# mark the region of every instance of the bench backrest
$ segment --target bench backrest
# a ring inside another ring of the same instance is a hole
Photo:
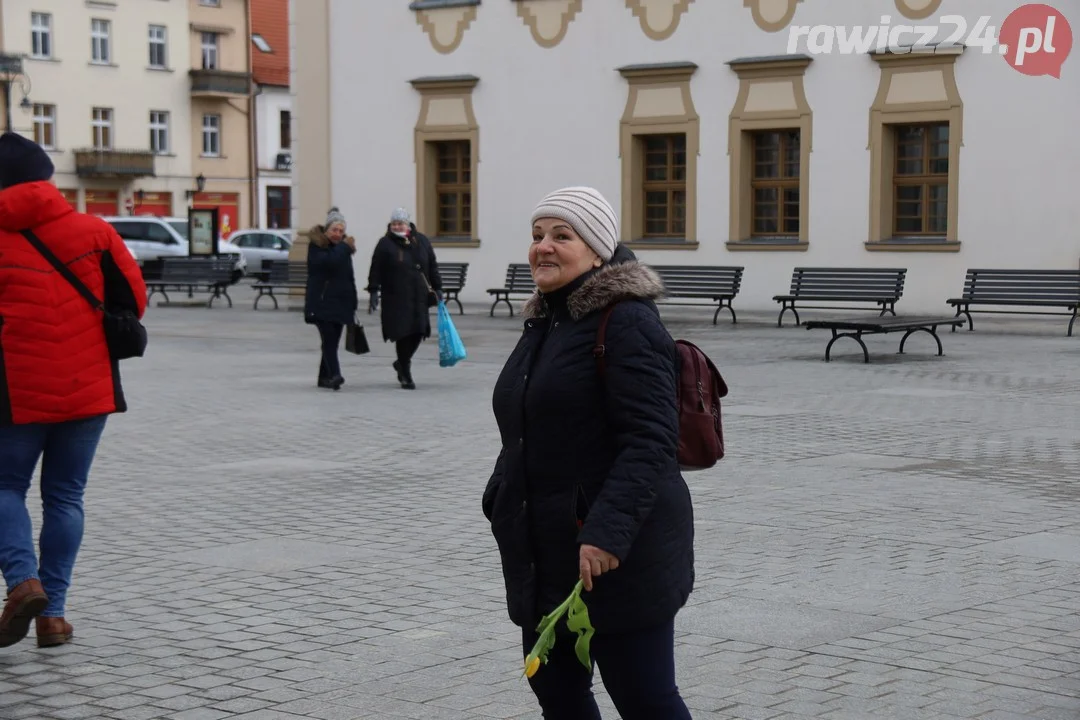
[[[902,296],[907,268],[856,268],[796,267],[793,272],[790,292],[792,296],[803,298],[828,298],[855,301],[897,301]]]
[[[508,266],[504,288],[513,292],[533,292],[536,288],[529,264],[513,263]]]
[[[172,257],[163,259],[161,281],[169,283],[227,283],[231,281],[236,260],[229,255],[218,257]]]
[[[675,296],[682,295],[701,295],[733,297],[739,292],[744,266],[703,266],[649,265],[660,277],[668,294]]]
[[[306,284],[307,276],[307,261],[273,260],[264,260],[262,270],[267,273],[267,282],[271,284]]]
[[[1030,270],[968,269],[962,297],[968,300],[1035,300],[1049,302],[1080,302],[1080,270]]]
[[[439,262],[437,266],[444,290],[453,291],[460,291],[465,285],[469,263]]]

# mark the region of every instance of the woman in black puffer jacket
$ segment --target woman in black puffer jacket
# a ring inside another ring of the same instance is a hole
[[[307,276],[304,313],[306,322],[319,328],[321,343],[321,357],[317,383],[318,387],[339,390],[344,383],[338,356],[338,351],[344,327],[354,322],[358,301],[352,256],[356,253],[355,238],[346,235],[346,219],[335,206],[329,211],[325,225],[313,227],[309,232],[309,244],[307,258]]]
[[[674,617],[687,600],[693,584],[693,514],[690,494],[678,468],[677,350],[653,303],[664,291],[658,276],[618,242],[617,216],[609,203],[594,189],[575,187],[554,192],[540,203],[533,215],[533,241],[528,255],[539,292],[525,305],[525,331],[497,381],[492,402],[503,445],[483,498],[483,509],[499,547],[511,620],[522,627],[525,653],[535,644],[537,623],[567,597],[581,577],[585,590],[582,595],[596,633],[590,646],[605,685],[624,720],[685,720],[691,717],[679,695],[674,676]],[[574,635],[561,634],[546,664],[529,680],[546,717],[570,720],[601,718],[590,689],[591,675],[574,655]],[[605,376],[602,382],[593,352],[602,311],[613,305],[605,336]]]

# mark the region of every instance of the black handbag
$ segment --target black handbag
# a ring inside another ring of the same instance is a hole
[[[148,342],[147,332],[136,314],[129,309],[111,310],[107,307],[107,301],[100,300],[75,276],[73,272],[50,251],[31,229],[25,229],[20,232],[35,248],[87,301],[93,308],[103,313],[103,328],[110,355],[113,360],[120,360],[143,356]]]
[[[346,334],[345,347],[348,352],[359,355],[368,353],[370,349],[363,326],[356,321],[346,326]]]

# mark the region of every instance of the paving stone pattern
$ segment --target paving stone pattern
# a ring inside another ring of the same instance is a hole
[[[210,720],[540,718],[520,669],[519,632],[507,619],[495,546],[480,510],[480,496],[499,446],[489,401],[492,385],[521,328],[521,318],[487,317],[487,307],[471,306],[456,320],[471,357],[456,369],[438,368],[436,342],[424,344],[417,359],[415,393],[398,389],[376,319],[368,318],[372,356],[343,356],[347,385],[338,393],[316,389],[317,335],[294,311],[252,310],[244,290],[233,308],[152,308],[150,355],[123,367],[132,412],[111,419],[89,486],[86,536],[68,606],[78,637],[67,648],[38,650],[30,640],[0,652],[0,719]],[[832,364],[822,362],[826,334],[775,325],[775,313],[740,311],[740,324],[712,326],[708,310],[673,308],[664,311],[674,334],[695,340],[718,361],[732,389],[725,410],[728,457],[713,471],[687,474],[696,504],[698,586],[678,621],[678,682],[696,718],[1061,720],[1080,717],[1080,337],[1067,338],[1060,319],[981,319],[976,332],[943,333],[946,357],[935,357],[932,339],[914,335],[904,356],[896,356],[898,336],[869,337],[873,363],[865,366],[855,343],[839,343]],[[598,685],[606,719],[618,717]]]

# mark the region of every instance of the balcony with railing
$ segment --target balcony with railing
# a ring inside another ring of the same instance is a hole
[[[246,72],[239,72],[211,69],[192,69],[190,73],[191,79],[191,93],[193,97],[226,97],[248,96],[251,91],[251,74]]]
[[[88,178],[126,178],[151,177],[155,175],[154,154],[148,150],[79,149],[74,151],[76,163],[76,171],[79,177]]]

